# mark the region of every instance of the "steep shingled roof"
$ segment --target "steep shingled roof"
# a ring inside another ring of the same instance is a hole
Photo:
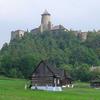
[[[35,72],[42,63],[51,71],[54,76],[62,78],[65,76],[67,76],[65,77],[71,79],[71,77],[67,75],[66,71],[63,69],[58,68],[54,66],[51,66],[46,59],[45,62],[43,59],[38,65],[34,71],[32,72],[35,73]]]

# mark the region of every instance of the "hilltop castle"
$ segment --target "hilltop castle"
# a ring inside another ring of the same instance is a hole
[[[43,14],[41,14],[42,18],[41,16],[41,25],[37,28],[31,30],[30,32],[33,33],[43,33],[45,31],[54,31],[61,30],[68,31],[63,25],[59,25],[53,26],[53,25],[51,21],[51,14],[47,12],[49,11],[45,10]],[[17,31],[12,31],[11,34],[11,40],[13,40],[17,38],[20,38],[24,36],[26,32],[23,30],[15,30]],[[87,32],[83,32],[76,31],[72,32],[83,41],[85,41],[87,38]]]

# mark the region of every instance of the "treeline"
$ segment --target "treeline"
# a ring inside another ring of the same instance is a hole
[[[3,75],[10,77],[27,78],[29,78],[32,72],[36,66],[41,60],[45,60],[47,59],[51,64],[55,64],[58,68],[59,67],[66,69],[68,73],[72,76],[74,80],[88,81],[89,80],[92,78],[100,75],[100,73],[95,73],[90,71],[90,67],[93,66],[100,66],[100,34],[98,34],[95,32],[88,32],[88,39],[84,42],[83,42],[74,35],[72,31],[64,32],[66,31],[58,30],[60,31],[45,32],[41,34],[40,33],[34,34],[30,33],[26,33],[26,35],[22,38],[20,39],[18,38],[10,42],[9,44],[5,43],[0,51],[0,74]]]

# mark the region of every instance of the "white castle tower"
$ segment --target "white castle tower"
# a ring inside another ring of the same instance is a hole
[[[40,31],[43,32],[47,30],[51,30],[51,14],[49,13],[48,12],[46,9],[42,15],[41,22]]]

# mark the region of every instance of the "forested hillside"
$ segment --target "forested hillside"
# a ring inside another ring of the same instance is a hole
[[[76,80],[87,81],[91,78],[91,75],[93,78],[93,72],[92,75],[89,71],[89,68],[92,66],[100,66],[100,34],[98,34],[95,32],[89,32],[88,35],[88,39],[84,42],[83,42],[74,35],[72,31],[69,31],[67,32],[59,30],[60,31],[50,32],[45,32],[41,34],[40,33],[34,34],[30,33],[26,33],[26,35],[21,39],[19,39],[19,38],[10,42],[9,44],[5,43],[2,48],[0,52],[0,74],[3,75],[11,77],[13,77],[28,78],[31,74],[34,69],[39,62],[39,61],[44,60],[48,60],[51,64],[55,64],[58,68],[59,67],[66,69],[69,74]]]

